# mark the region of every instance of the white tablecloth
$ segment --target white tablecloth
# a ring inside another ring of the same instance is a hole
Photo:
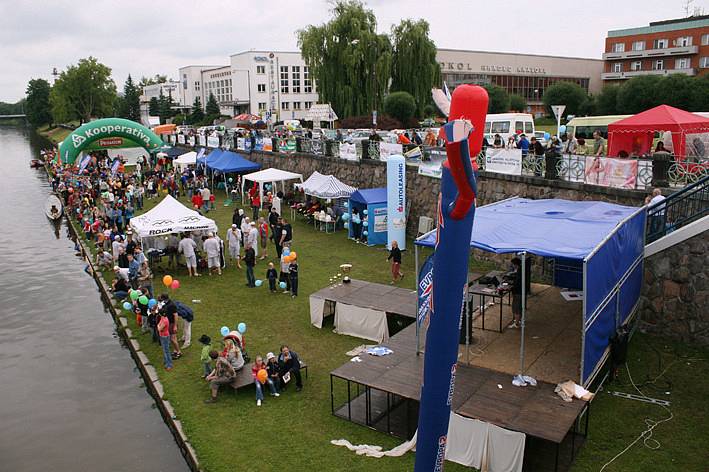
[[[322,328],[323,319],[323,315],[325,300],[321,298],[315,297],[311,295],[309,298],[310,306],[310,314],[311,324],[319,328]]]
[[[336,331],[340,334],[353,336],[371,340],[380,343],[387,341],[389,337],[387,322],[386,313],[381,311],[346,304],[338,302],[335,308],[335,323]]]

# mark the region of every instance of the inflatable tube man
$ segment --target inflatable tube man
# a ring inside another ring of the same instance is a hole
[[[461,85],[454,90],[451,101],[449,121],[440,131],[446,143],[447,159],[443,166],[442,178],[438,206],[438,225],[434,258],[432,307],[426,341],[424,374],[421,397],[416,448],[415,472],[443,471],[447,436],[457,363],[458,345],[464,294],[467,281],[469,250],[474,214],[476,191],[476,173],[471,160],[477,156],[481,149],[485,119],[488,106],[488,94],[482,87],[471,85]]]

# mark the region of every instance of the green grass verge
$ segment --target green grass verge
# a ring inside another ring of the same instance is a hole
[[[265,285],[254,289],[245,288],[245,271],[228,266],[223,276],[188,278],[184,269],[168,272],[181,281],[181,288],[171,293],[174,298],[187,303],[194,308],[193,343],[171,373],[162,370],[161,351],[147,336],[140,336],[134,318],[128,321],[143,350],[157,369],[165,391],[194,446],[204,469],[212,472],[232,470],[236,467],[255,471],[312,469],[326,471],[375,470],[388,471],[412,470],[414,461],[413,453],[400,458],[370,459],[328,444],[331,439],[345,438],[354,443],[378,444],[386,448],[398,445],[398,440],[331,415],[329,371],[348,361],[344,353],[365,341],[332,333],[331,328],[317,329],[309,324],[308,295],[326,286],[341,263],[353,263],[353,278],[382,283],[389,282],[389,265],[386,260],[387,252],[380,247],[367,247],[347,240],[343,231],[332,234],[321,233],[300,221],[294,221],[294,250],[298,252],[300,267],[300,296],[295,300],[284,294],[270,294]],[[677,362],[683,356],[708,358],[709,351],[693,351],[680,344],[662,345],[655,337],[637,336],[631,345],[630,358],[631,371],[638,382],[658,373],[652,345],[659,344],[665,364],[675,362],[657,384],[669,378],[674,385],[670,396],[650,390],[646,393],[673,401],[674,420],[657,428],[653,437],[661,442],[661,448],[655,451],[636,445],[607,470],[701,470],[707,463],[703,417],[707,418],[708,362]],[[254,391],[251,386],[236,394],[229,390],[220,393],[221,401],[213,406],[201,402],[208,397],[208,386],[200,379],[199,346],[196,340],[204,333],[210,335],[218,347],[220,326],[235,327],[240,321],[247,324],[246,340],[250,356],[278,350],[281,343],[287,343],[310,365],[310,374],[300,394],[290,389],[277,400],[267,396],[262,407],[256,408]],[[621,450],[644,428],[643,417],[661,418],[664,412],[656,406],[613,397],[601,392],[592,409],[590,436],[572,471],[594,471]],[[217,221],[223,235],[231,222],[233,207],[224,207],[219,199],[217,209],[207,215]],[[413,250],[407,250],[403,256],[404,287],[414,288]],[[259,261],[255,272],[257,278],[264,279],[267,261]],[[155,272],[156,293],[161,291],[162,272]],[[447,462],[446,470],[460,471],[469,469]],[[474,262],[473,270],[484,271],[491,265]],[[346,398],[341,386],[337,391],[339,403]],[[631,388],[611,386],[613,390],[631,392]],[[272,446],[280,450],[279,454],[266,453]],[[275,256],[273,246],[269,245],[269,256]],[[147,201],[147,210],[158,201]],[[194,304],[191,299],[200,299],[202,303]]]

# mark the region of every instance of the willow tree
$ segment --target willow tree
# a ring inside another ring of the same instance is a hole
[[[424,107],[431,102],[431,88],[440,86],[441,78],[440,66],[436,59],[437,48],[435,44],[429,37],[429,23],[424,20],[413,21],[406,19],[392,29],[392,39],[394,52],[392,68],[392,76],[391,91],[406,91],[413,96],[416,102],[416,115],[422,116]]]
[[[382,105],[390,77],[392,58],[392,47],[387,35],[376,33],[376,17],[371,10],[365,9],[362,3],[356,0],[339,0],[333,5],[331,21],[319,26],[310,25],[304,29],[298,31],[298,43],[303,57],[315,82],[320,99],[323,103],[329,103],[340,118],[368,114]]]

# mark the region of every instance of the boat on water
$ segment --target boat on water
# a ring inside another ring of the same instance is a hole
[[[44,209],[47,217],[53,220],[57,220],[61,218],[63,211],[63,205],[61,201],[57,195],[51,194],[53,195],[49,195],[45,203],[45,207]]]
[[[30,167],[33,168],[42,168],[45,164],[46,163],[42,160],[38,159],[32,159],[30,163]]]

